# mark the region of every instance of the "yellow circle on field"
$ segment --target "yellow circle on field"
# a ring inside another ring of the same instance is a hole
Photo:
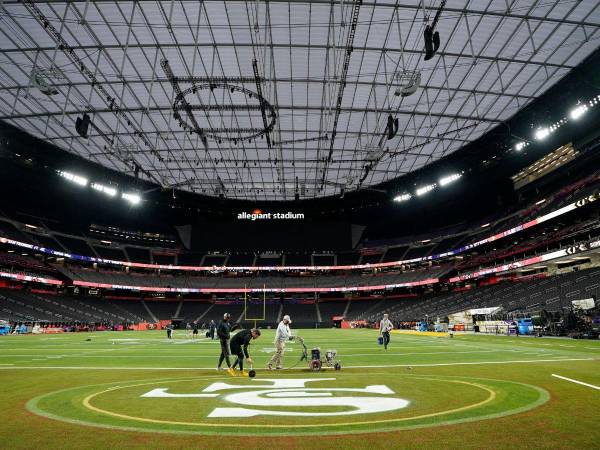
[[[496,392],[484,385],[468,381],[460,380],[452,380],[429,377],[417,376],[412,377],[423,380],[461,384],[488,392],[488,397],[481,401],[460,407],[442,411],[415,416],[391,419],[383,419],[367,421],[343,422],[339,422],[327,424],[299,424],[295,423],[289,424],[269,424],[268,427],[273,428],[314,428],[380,424],[387,423],[403,422],[428,418],[462,412],[483,406],[495,400],[496,396]],[[148,418],[128,415],[100,408],[92,404],[92,400],[104,394],[115,391],[129,388],[142,386],[155,385],[157,381],[147,383],[143,383],[112,387],[89,395],[84,398],[82,402],[84,407],[94,412],[122,419],[131,420],[140,422],[172,425],[200,427],[216,427],[223,428],[227,427],[238,428],[264,428],[266,424],[233,424],[175,421]],[[179,380],[165,382],[167,383],[178,382]]]

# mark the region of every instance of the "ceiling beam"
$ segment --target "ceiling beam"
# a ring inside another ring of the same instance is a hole
[[[433,117],[437,117],[460,120],[467,120],[480,122],[501,123],[501,120],[494,118],[485,118],[455,114],[439,114],[434,112],[424,111],[403,110],[389,109],[341,107],[341,112],[348,113],[372,113],[402,115]],[[80,110],[71,110],[69,111],[58,111],[22,114],[13,114],[0,116],[0,120],[18,119],[70,115],[78,115],[83,112]],[[149,107],[151,108],[140,107],[120,108],[121,111],[129,113],[136,112],[150,113],[154,111],[161,112],[172,112],[172,106],[167,106]],[[327,106],[320,106],[314,105],[304,106],[278,105],[278,110],[311,111],[317,111],[321,112],[330,110]],[[113,110],[106,108],[98,108],[94,107],[94,114],[103,114],[101,113],[113,114]]]
[[[471,54],[439,51],[435,54],[446,58],[467,59],[471,62],[499,62],[514,63],[537,66],[561,68],[571,70],[576,66],[540,61],[534,61],[523,59],[494,56],[470,55]],[[218,42],[213,44],[208,42],[200,43],[181,43],[177,44],[164,42],[159,44],[130,44],[126,49],[149,49],[154,50],[158,47],[165,51],[172,48],[178,49],[185,48],[216,48],[220,47],[229,48],[252,48],[253,44],[249,42]],[[367,46],[353,47],[353,52],[381,52],[403,54],[423,55],[426,51],[417,49],[399,48],[386,48]],[[314,49],[329,50],[334,49],[344,51],[345,46],[330,46],[323,44],[279,43],[268,43],[268,47],[286,49],[295,48],[316,50]],[[92,52],[100,50],[124,50],[123,45],[70,45],[75,51],[80,50]],[[30,52],[51,52],[55,51],[55,46],[38,47],[26,47],[2,49],[3,54]]]
[[[521,20],[540,21],[550,23],[555,23],[589,27],[600,27],[599,23],[541,16],[530,14],[521,14],[508,10],[484,10],[444,6],[445,15],[477,15],[504,18],[511,18]],[[385,3],[370,1],[372,2],[363,2],[363,7],[371,7],[391,9],[397,8],[407,10],[420,10],[437,11],[438,7],[432,4],[428,6],[420,2],[416,2],[412,4],[398,3]],[[308,4],[329,6],[333,0],[270,0],[271,4],[281,3]],[[90,0],[32,0],[32,3],[49,4],[85,4]],[[3,0],[5,6],[22,4],[21,0]],[[115,0],[94,0],[94,4],[103,4],[114,5]],[[137,0],[137,3],[142,4],[146,3],[155,4],[155,0]],[[203,0],[203,3],[223,3],[223,0]],[[198,0],[179,0],[180,3],[198,3]],[[239,0],[237,3],[244,3]],[[234,0],[230,3],[236,3]]]

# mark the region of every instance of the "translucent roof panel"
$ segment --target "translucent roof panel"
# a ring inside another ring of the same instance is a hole
[[[336,195],[391,180],[434,162],[470,143],[538,98],[597,48],[600,8],[597,2],[519,0],[508,5],[502,0],[448,0],[435,26],[441,37],[440,49],[432,59],[424,61],[424,26],[433,24],[440,2],[403,1],[278,1],[274,2],[236,1],[25,1],[5,0],[0,7],[0,119],[77,155],[128,174],[139,172],[140,176],[158,184],[208,195],[257,200],[285,200]],[[75,121],[87,112],[92,122],[87,140],[76,134]],[[389,115],[398,120],[398,135],[389,141],[385,135]],[[421,82],[410,96],[395,95],[418,78]]]

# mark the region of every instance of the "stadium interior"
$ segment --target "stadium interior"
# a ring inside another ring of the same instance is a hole
[[[0,434],[7,448],[221,448],[231,445],[271,448],[273,437],[284,436],[281,448],[500,448],[599,448],[600,334],[600,135],[600,1],[447,1],[205,1],[3,0],[0,7],[0,375],[7,390],[0,398],[15,414],[0,425]],[[221,350],[213,332],[228,313],[237,328],[263,330],[248,359],[255,380],[214,371]],[[283,370],[271,372],[282,324],[292,328]],[[243,391],[262,381],[273,383],[268,390]],[[228,387],[239,390],[222,398],[212,393]],[[330,403],[311,398],[330,395]],[[383,330],[388,317],[393,331]]]

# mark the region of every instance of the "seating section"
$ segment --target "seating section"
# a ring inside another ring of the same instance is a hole
[[[281,266],[283,261],[282,256],[280,255],[275,256],[271,257],[272,256],[259,255],[256,260],[255,266]]]
[[[94,249],[100,258],[121,261],[127,261],[127,258],[125,254],[121,249],[102,246],[93,246]]]
[[[163,254],[153,253],[152,257],[155,264],[164,265],[175,265],[175,257],[171,255],[167,255]]]
[[[290,315],[293,323],[302,323],[306,324],[310,323],[314,323],[318,321],[317,318],[316,308],[314,304],[310,304],[296,303],[292,300],[286,301],[284,300],[282,315]]]
[[[474,308],[501,307],[503,313],[528,313],[541,310],[556,311],[571,306],[571,301],[600,296],[600,268],[591,268],[548,277],[528,279],[523,281],[508,281],[458,292],[445,292],[412,298],[381,298],[328,301],[323,298],[318,304],[322,322],[329,322],[333,316],[341,316],[347,308],[346,319],[376,321],[386,312],[394,321],[410,321],[443,318],[450,314]],[[221,320],[225,312],[230,313],[235,321],[244,319],[244,302],[240,299],[209,301],[146,300],[122,299],[43,294],[15,289],[0,289],[0,318],[18,322],[30,321],[104,323],[115,324],[127,322],[153,322],[153,316],[160,320],[170,320],[181,304],[181,309],[178,316],[188,322],[208,323],[211,319],[217,321]],[[316,305],[309,298],[284,298],[283,307],[280,299],[267,299],[264,323],[274,324],[280,313],[289,314],[296,323],[310,324],[318,321]],[[254,309],[257,314],[261,314],[261,302],[257,301]]]
[[[355,252],[349,252],[347,253],[341,253],[337,255],[337,264],[340,265],[357,265],[361,256],[359,253]]]
[[[62,235],[56,235],[56,239],[60,242],[63,247],[67,249],[71,253],[86,256],[96,257],[96,255],[92,249],[85,240]]]
[[[145,300],[146,305],[158,320],[169,320],[175,317],[180,301],[175,300],[173,301],[155,301]]]
[[[105,305],[116,311],[119,311],[123,317],[125,317],[128,321],[137,322],[154,322],[154,321],[140,300],[134,299],[129,300],[111,299],[107,299]]]
[[[224,302],[214,304],[202,319],[202,322],[206,322],[208,323],[211,319],[218,323],[219,321],[223,319],[223,315],[227,313],[231,314],[231,317],[234,322],[237,322],[242,316],[244,308],[244,304],[243,301],[222,301]]]
[[[351,306],[349,316],[353,319],[377,320],[384,313],[389,313],[394,320],[407,321],[426,319],[427,315],[431,319],[446,317],[450,314],[470,309],[489,307],[502,307],[502,311],[506,313],[538,311],[544,309],[551,311],[556,311],[571,306],[571,301],[590,297],[600,298],[600,268],[594,268],[586,270],[574,271],[549,277],[523,281],[503,282],[494,285],[481,287],[459,292],[448,292],[415,300],[404,300],[390,301],[380,304],[374,309],[357,314]]]
[[[282,274],[232,277],[212,276],[197,276],[186,273],[176,274],[165,271],[160,274],[127,273],[122,271],[97,271],[90,269],[77,268],[73,266],[69,268],[61,268],[71,279],[98,283],[120,285],[185,288],[261,288],[265,286],[272,288],[283,288],[302,287],[306,288],[323,287],[336,287],[396,284],[420,281],[431,278],[440,277],[451,269],[451,265],[444,265],[415,271],[368,274],[350,273],[325,276],[316,275],[301,277]]]
[[[318,303],[322,321],[325,322],[330,321],[333,317],[338,316],[342,316],[349,301],[345,300],[341,301],[337,300],[335,301],[321,301]]]
[[[204,266],[222,266],[224,265],[227,258],[227,256],[225,255],[206,255],[202,264]]]
[[[312,266],[311,256],[310,254],[300,253],[290,253],[285,255],[285,266]]]
[[[200,266],[203,258],[204,258],[204,253],[192,252],[187,253],[183,253],[178,257],[178,261],[179,265],[187,266],[191,265]]]
[[[36,243],[40,246],[46,248],[60,251],[64,251],[64,248],[60,245],[58,241],[51,236],[48,236],[28,234],[29,240]]]
[[[151,263],[150,257],[150,253],[149,249],[146,249],[138,247],[126,247],[125,250],[126,251],[130,261],[138,262],[143,263]]]
[[[6,318],[16,321],[35,321],[68,322],[109,323],[116,324],[126,322],[136,322],[145,321],[146,319],[130,312],[120,306],[119,302],[91,297],[69,297],[57,295],[35,294],[22,290],[16,290],[2,289],[0,293],[0,318]]]
[[[388,248],[387,252],[385,254],[382,262],[386,262],[399,261],[405,259],[404,256],[405,255],[408,248],[407,246],[403,246],[401,247],[396,247]]]
[[[335,265],[335,255],[312,255],[313,265],[318,266],[328,266]]]
[[[27,235],[15,227],[12,223],[0,220],[0,236],[15,240],[24,242],[32,244],[36,244]]]
[[[212,303],[189,300],[184,300],[182,308],[180,311],[179,316],[181,318],[186,322],[193,322],[197,320],[200,322],[204,322],[204,318],[200,317],[212,306]]]
[[[53,268],[38,260],[30,256],[21,254],[4,252],[0,252],[0,267],[18,269],[22,271],[45,272],[54,272]]]
[[[252,266],[254,262],[255,258],[255,254],[231,254],[228,260],[228,266]]]
[[[363,255],[360,261],[361,264],[372,264],[381,262],[382,254],[366,254],[364,255]]]

